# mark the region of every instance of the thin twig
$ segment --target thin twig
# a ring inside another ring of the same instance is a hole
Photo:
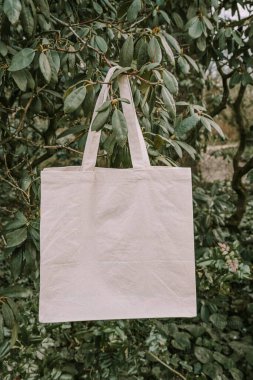
[[[76,31],[75,31],[71,25],[63,21],[52,15],[51,14],[51,18],[56,22],[57,22],[62,25],[68,28],[75,36],[80,42],[89,48],[93,50],[103,57],[104,59],[110,67],[113,66],[113,63],[107,59],[107,57],[100,51],[94,47],[88,44],[87,41],[86,41],[80,37]]]
[[[24,126],[26,115],[30,107],[32,102],[37,95],[47,87],[47,84],[46,84],[37,91],[37,93],[33,93],[26,104],[26,106],[24,107],[22,116],[21,116],[19,124],[17,128],[13,134],[0,142],[2,145],[12,140],[14,136],[15,136],[21,132]]]
[[[62,145],[58,145],[50,146],[44,145],[43,148],[46,149],[65,149],[75,153],[81,154],[82,156],[83,152],[77,150],[67,146]]]
[[[133,76],[137,78],[142,81],[151,85],[157,85],[161,83],[157,82],[151,82],[145,79],[138,75],[136,74],[139,72],[133,71],[135,72],[126,73],[126,75]]]
[[[44,145],[46,146],[41,146],[45,149],[65,149],[75,153],[77,153],[81,155],[83,155],[83,152],[72,148],[64,145],[58,145],[50,146]],[[102,157],[108,155],[106,154],[98,154],[98,157]]]
[[[26,192],[18,186],[13,183],[10,181],[9,181],[2,176],[0,174],[0,179],[5,182],[7,183],[12,187],[21,192],[25,195],[25,197],[28,201],[28,202],[26,201],[27,204],[29,204],[29,198]]]
[[[182,379],[185,380],[187,380],[186,377],[185,377],[180,373],[167,364],[165,363],[158,357],[152,353],[150,352],[147,353],[150,355],[157,361],[172,372]]]

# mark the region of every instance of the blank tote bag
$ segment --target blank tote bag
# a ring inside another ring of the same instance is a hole
[[[137,118],[127,76],[123,75],[119,80],[120,97],[129,99],[130,104],[122,103],[123,110],[128,126],[128,138],[133,168],[128,169],[102,168],[95,167],[99,143],[100,133],[89,130],[82,166],[43,169],[41,176],[41,251],[39,320],[44,323],[75,321],[141,318],[182,317],[194,317],[196,313],[196,296],[191,175],[191,168],[179,168],[151,166],[142,134]],[[108,85],[104,84],[96,104],[95,111],[108,97]],[[109,70],[105,82],[110,80],[115,67]]]

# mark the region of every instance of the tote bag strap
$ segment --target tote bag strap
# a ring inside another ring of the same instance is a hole
[[[108,95],[109,89],[109,85],[105,83],[102,87],[97,99],[94,110],[85,146],[82,163],[82,170],[91,170],[95,167],[101,134],[101,131],[96,132],[91,130],[91,126],[95,117],[97,113],[97,109],[105,102]],[[114,66],[109,69],[105,78],[103,82],[109,82],[114,72],[119,66]]]
[[[127,123],[128,129],[128,139],[132,162],[134,168],[144,168],[150,166],[150,163],[147,151],[146,146],[140,126],[138,120],[135,108],[131,89],[129,80],[127,75],[122,75],[119,80],[119,86],[120,94],[121,98],[127,98],[131,103],[122,102],[122,106],[124,115]]]
[[[129,100],[130,104],[123,102],[122,103],[123,112],[127,122],[128,130],[128,139],[133,167],[139,169],[150,166],[150,163],[145,143],[137,117],[134,105],[130,84],[127,75],[123,75],[119,80],[119,84],[120,96]],[[101,132],[93,132],[90,127],[83,157],[82,170],[94,170],[98,151]],[[91,125],[96,115],[97,110],[106,99],[108,95],[109,87],[107,84],[103,85],[97,101],[91,123]],[[108,82],[118,65],[109,70],[104,82]]]

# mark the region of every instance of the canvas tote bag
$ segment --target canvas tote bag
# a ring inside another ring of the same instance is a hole
[[[149,160],[145,144],[135,111],[128,78],[125,74],[119,81],[120,97],[129,99],[130,104],[122,103],[124,113],[128,126],[128,138],[133,168],[126,169],[95,168],[99,144],[100,132],[89,131],[83,159],[81,167],[48,168],[43,170],[41,176],[41,246],[39,322],[57,322],[116,319],[176,317],[194,317],[196,313],[196,297],[191,175],[191,168],[179,168],[150,166]],[[95,107],[94,117],[98,108],[108,97],[108,85],[103,85]],[[115,67],[109,70],[105,82],[110,80]]]

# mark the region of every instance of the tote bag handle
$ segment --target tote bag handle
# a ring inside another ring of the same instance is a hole
[[[129,100],[130,104],[123,102],[122,103],[123,112],[127,122],[128,130],[128,138],[130,151],[133,167],[139,169],[149,167],[150,163],[145,143],[137,117],[133,100],[130,84],[127,75],[122,75],[119,81],[120,96]],[[96,132],[91,130],[91,126],[90,125],[82,163],[82,170],[94,170],[96,162],[100,139],[101,131]],[[97,113],[97,109],[102,105],[108,96],[109,88],[109,84],[104,84],[98,97],[95,107],[91,123],[91,125]],[[110,68],[105,79],[105,83],[109,81],[113,73],[119,66],[115,66]]]

